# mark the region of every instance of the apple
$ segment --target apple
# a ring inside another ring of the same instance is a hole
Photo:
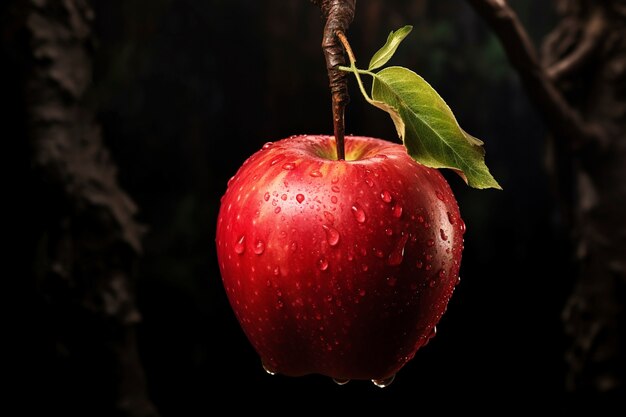
[[[348,136],[345,143],[346,160],[337,160],[333,137],[303,135],[269,143],[247,160],[231,180],[221,202],[216,239],[218,258],[225,290],[237,318],[268,372],[294,376],[316,373],[330,376],[340,384],[352,379],[372,380],[379,386],[387,385],[397,373],[432,336],[458,281],[465,226],[449,184],[438,171],[416,163],[401,145],[373,138]]]

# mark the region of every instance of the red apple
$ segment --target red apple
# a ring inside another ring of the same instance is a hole
[[[367,137],[346,137],[346,160],[336,160],[335,140],[327,136],[297,136],[266,145],[245,162],[230,182],[222,201],[217,226],[217,251],[224,286],[233,309],[246,335],[260,356],[267,371],[293,376],[317,373],[330,376],[339,382],[351,379],[370,379],[381,386],[389,381],[432,336],[457,283],[463,244],[464,225],[455,199],[446,181],[438,171],[416,163],[401,145]]]

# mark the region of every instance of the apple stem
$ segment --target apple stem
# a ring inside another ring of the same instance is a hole
[[[333,104],[333,111],[334,133],[336,141],[338,160],[345,160],[345,108],[348,100],[344,100],[340,92],[333,92],[332,98]],[[337,30],[335,33],[336,37],[340,40],[349,58],[350,63],[354,66],[355,58],[353,52],[343,31]]]
[[[334,129],[334,135],[336,143],[337,153],[337,160],[345,160],[345,110],[346,104],[341,97],[341,93],[335,92],[332,96],[333,123]]]
[[[345,33],[353,19],[357,0],[312,0],[312,2],[320,7],[326,21],[322,43],[322,48],[325,56],[332,97],[332,107],[334,134],[336,142],[338,160],[345,160],[345,108],[349,101],[346,73],[338,68],[346,63],[345,55],[340,42],[338,42],[338,32]]]

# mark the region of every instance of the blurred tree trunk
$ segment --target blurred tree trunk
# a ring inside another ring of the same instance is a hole
[[[569,390],[608,391],[625,388],[626,324],[626,223],[625,219],[626,197],[626,4],[622,1],[586,1],[558,1],[561,22],[546,39],[543,46],[543,65],[571,105],[581,113],[584,119],[601,127],[606,141],[598,146],[585,146],[572,152],[560,149],[553,157],[565,156],[566,166],[573,174],[574,194],[572,217],[578,275],[575,286],[563,314],[565,329],[572,342],[566,354],[569,370],[566,382]],[[563,161],[554,166],[564,166]]]
[[[503,0],[468,0],[490,25],[500,39],[512,64],[518,72],[534,105],[538,108],[551,131],[550,164],[558,183],[562,211],[575,243],[576,282],[563,314],[565,330],[572,342],[565,355],[568,366],[566,386],[571,391],[604,392],[625,390],[626,322],[624,307],[626,299],[626,223],[625,219],[626,195],[626,3],[622,0],[557,0],[556,5],[561,18],[557,26],[545,39],[540,57],[515,14]]]
[[[117,183],[115,166],[103,144],[100,127],[95,120],[93,107],[88,100],[92,74],[93,32],[94,11],[89,0],[11,0],[3,5],[6,21],[2,31],[2,53],[13,61],[15,69],[11,79],[4,79],[8,86],[6,102],[22,109],[11,111],[20,121],[8,120],[17,140],[27,139],[31,179],[28,191],[32,200],[29,225],[35,245],[30,248],[32,269],[30,288],[36,295],[34,325],[40,327],[33,357],[38,371],[33,383],[42,395],[37,397],[49,411],[88,416],[157,416],[156,411],[148,399],[143,371],[137,352],[135,328],[140,318],[134,302],[132,285],[133,265],[141,250],[142,227],[133,219],[137,208]]]

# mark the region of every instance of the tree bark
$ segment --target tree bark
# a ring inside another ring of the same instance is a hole
[[[142,227],[135,221],[136,206],[117,183],[115,166],[106,148],[88,95],[92,79],[92,53],[94,49],[92,26],[95,16],[90,0],[13,0],[8,7],[15,19],[3,32],[3,50],[16,52],[13,57],[19,69],[15,102],[24,105],[24,120],[18,135],[27,139],[30,157],[33,199],[38,203],[32,228],[37,242],[31,252],[34,268],[32,286],[37,295],[38,321],[47,333],[37,348],[39,353],[51,360],[38,378],[50,383],[43,387],[51,401],[48,410],[94,416],[107,415],[142,417],[156,416],[157,412],[148,398],[144,375],[137,351],[136,324],[141,320],[134,301],[133,282],[133,266],[141,250]]]
[[[565,355],[568,366],[566,388],[572,391],[597,392],[625,390],[626,322],[624,307],[626,299],[626,224],[624,213],[626,197],[626,8],[620,0],[561,0],[556,3],[561,16],[559,24],[544,41],[540,60],[516,15],[504,0],[468,0],[490,25],[498,37],[523,82],[532,101],[544,117],[554,139],[553,167],[561,185],[561,198],[568,210],[567,216],[575,244],[576,275],[574,288],[563,313],[565,332],[572,342]]]

